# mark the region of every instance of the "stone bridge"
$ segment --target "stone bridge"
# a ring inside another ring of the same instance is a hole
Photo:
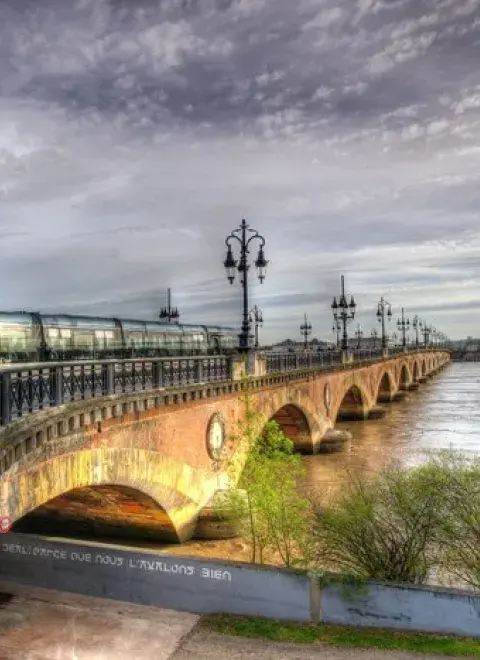
[[[199,514],[225,480],[224,472],[213,459],[208,440],[212,419],[223,433],[225,454],[236,450],[232,437],[245,412],[245,394],[248,390],[253,408],[260,413],[261,425],[272,419],[277,421],[300,452],[317,452],[327,431],[340,419],[366,419],[379,404],[395,400],[401,392],[414,388],[448,364],[451,355],[443,350],[428,349],[357,363],[345,363],[328,371],[312,368],[215,383],[203,383],[170,389],[104,397],[71,403],[31,414],[0,429],[0,517],[9,516],[15,531],[21,531],[28,522],[28,530],[46,534],[53,523],[56,530],[68,520],[71,531],[111,535],[117,533],[177,542],[186,540],[192,536]]]

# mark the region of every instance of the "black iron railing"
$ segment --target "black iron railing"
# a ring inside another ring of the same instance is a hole
[[[276,353],[272,352],[266,354],[267,366],[267,373],[275,373],[306,368],[313,368],[326,369],[337,366],[342,365],[342,351],[330,350],[314,353],[304,352]],[[353,357],[354,362],[368,361],[378,359],[384,355],[384,351],[381,349],[353,349],[348,351]],[[405,353],[414,353],[420,350],[426,350],[421,347],[413,347],[405,350],[403,347],[390,347],[386,353],[387,357]]]
[[[71,402],[103,396],[125,394],[161,388],[169,388],[205,382],[229,381],[231,377],[231,358],[217,356],[213,357],[170,358],[130,360],[87,361],[64,363],[43,363],[4,368],[0,370],[0,425],[6,425],[11,421],[26,414]]]
[[[0,368],[0,426],[4,426],[14,420],[27,414],[68,403],[103,396],[125,394],[165,388],[172,388],[204,383],[227,381],[232,379],[232,356],[218,356],[154,358],[96,361],[84,361],[26,364]],[[340,366],[342,362],[342,351],[325,351],[316,353],[303,352],[289,353],[265,353],[267,374],[313,369],[327,370]],[[383,354],[382,350],[361,350],[350,350],[355,363],[379,359]],[[405,351],[401,348],[388,349],[388,355],[426,350],[416,346]]]

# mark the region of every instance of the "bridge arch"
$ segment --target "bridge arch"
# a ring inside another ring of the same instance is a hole
[[[284,433],[294,444],[296,450],[303,453],[310,453],[317,450],[328,424],[318,412],[317,406],[307,395],[297,390],[290,391],[281,391],[274,394],[262,407],[262,427],[269,421],[276,421]],[[261,428],[257,430],[261,432]]]
[[[50,500],[22,517],[14,523],[12,531],[39,534],[51,534],[59,536],[72,535],[81,537],[92,535],[104,538],[119,538],[152,539],[168,542],[176,542],[180,540],[171,519],[164,509],[151,497],[143,492],[130,487],[114,484],[95,484],[95,485],[76,488]]]
[[[268,421],[275,421],[279,426],[287,438],[292,441],[296,449],[300,451],[303,449],[306,450],[311,444],[311,430],[306,415],[297,405],[291,404],[286,404],[279,409]]]
[[[162,538],[175,542],[187,540],[193,532],[196,516],[215,491],[216,479],[197,470],[194,475],[189,467],[157,452],[130,448],[90,448],[53,456],[39,463],[31,470],[26,469],[20,464],[13,474],[4,474],[0,483],[0,504],[13,523],[21,526],[20,520],[36,511],[44,514],[45,510],[66,503],[73,492],[93,495],[94,491],[106,493],[110,491],[110,501],[115,500],[114,492],[126,498],[126,493],[136,493],[136,500],[148,503],[149,512],[157,511],[158,532],[162,526]]]
[[[390,372],[386,370],[380,377],[377,389],[376,400],[379,403],[386,403],[392,401],[395,391],[395,386]]]
[[[421,369],[421,375],[424,376],[426,375],[426,360],[424,359],[422,360]]]
[[[366,419],[368,415],[368,401],[366,395],[358,385],[353,384],[345,391],[340,401],[335,418],[337,422],[343,421],[360,420]]]

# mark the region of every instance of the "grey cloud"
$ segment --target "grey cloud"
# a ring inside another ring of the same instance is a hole
[[[222,269],[225,236],[245,217],[267,237],[267,257],[272,261],[265,285],[253,287],[251,299],[265,309],[265,339],[296,333],[306,310],[319,336],[331,337],[331,299],[338,291],[342,271],[359,304],[359,323],[371,323],[376,301],[383,293],[412,310],[424,310],[458,332],[473,334],[480,321],[478,303],[480,250],[479,187],[480,76],[478,66],[480,23],[476,17],[480,2],[472,0],[324,0],[275,0],[140,0],[80,0],[73,4],[52,0],[10,0],[0,6],[0,224],[2,228],[5,307],[28,307],[155,318],[166,287],[171,285],[185,320],[239,325],[241,294],[238,284],[229,288]],[[447,309],[466,313],[464,326],[448,317]]]

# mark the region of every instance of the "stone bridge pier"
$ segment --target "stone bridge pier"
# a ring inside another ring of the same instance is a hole
[[[306,368],[284,373],[262,374],[245,380],[187,385],[174,388],[84,400],[31,414],[0,429],[0,517],[8,516],[17,531],[26,530],[57,534],[115,536],[183,542],[192,536],[200,514],[228,480],[228,459],[234,456],[240,467],[250,448],[239,439],[245,414],[245,399],[247,395],[258,420],[255,431],[258,435],[269,420],[275,420],[301,453],[315,453],[321,450],[337,421],[345,419],[363,420],[374,413],[378,405],[390,402],[447,365],[450,359],[448,351],[420,350],[414,353],[402,354],[364,362],[339,365],[328,371]],[[216,461],[212,448],[222,448],[221,462]]]

